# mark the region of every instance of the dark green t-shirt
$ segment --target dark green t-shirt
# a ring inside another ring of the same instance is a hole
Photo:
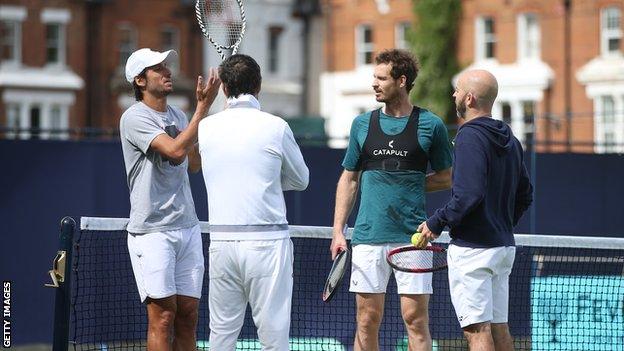
[[[419,224],[426,220],[425,201],[425,174],[418,171],[392,171],[370,170],[362,173],[361,180],[361,195],[360,204],[352,240],[353,244],[407,243]],[[429,161],[432,170],[440,171],[450,168],[452,164],[451,148],[446,127],[440,118],[426,109],[421,109],[419,114],[418,133],[418,140]],[[349,171],[358,171],[357,167],[368,131],[371,113],[370,111],[356,117],[352,124],[349,143],[342,166]],[[410,116],[394,117],[383,114],[383,108],[380,117],[380,124],[383,132],[389,135],[396,135],[402,132]]]

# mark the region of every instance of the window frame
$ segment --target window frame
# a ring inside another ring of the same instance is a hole
[[[541,59],[541,28],[538,15],[532,12],[529,12],[518,15],[518,60],[535,59]],[[531,19],[533,19],[534,26],[530,27]]]
[[[408,50],[410,49],[409,41],[407,33],[411,30],[412,26],[411,21],[401,21],[396,23],[395,28],[395,47],[399,49]]]
[[[621,110],[624,106],[624,95],[620,96],[605,94],[596,97],[594,101],[595,106],[594,127],[595,153],[619,153],[624,152],[624,111]],[[607,135],[612,135],[615,144],[607,145]],[[607,110],[607,100],[610,100],[610,108]]]
[[[481,16],[477,18],[475,28],[476,29],[475,36],[475,58],[477,61],[482,60],[491,60],[496,59],[497,42],[496,31],[496,21],[495,17],[487,15],[489,16]],[[486,31],[487,29],[486,22],[491,21],[492,32],[488,33]],[[491,56],[487,55],[491,44]]]
[[[615,6],[609,6],[601,9],[600,16],[600,47],[602,55],[605,56],[622,55],[622,40],[623,36],[622,27],[622,9]],[[619,28],[608,28],[609,24],[609,15],[613,13],[617,13]],[[619,44],[617,50],[610,50],[609,45],[611,40],[618,40]]]
[[[10,44],[13,51],[13,57],[9,59],[5,59],[0,56],[0,64],[4,65],[17,66],[21,65],[22,61],[22,22],[27,18],[27,12],[25,7],[21,6],[1,5],[0,8],[0,21],[10,25],[13,27],[12,39]],[[0,38],[0,40],[4,40],[4,38]],[[5,45],[2,42],[0,45]]]
[[[281,70],[280,67],[281,67],[280,52],[283,33],[285,28],[280,25],[272,25],[268,27],[268,35],[269,37],[267,43],[267,63],[268,71],[272,74],[279,74]]]
[[[51,66],[59,66],[61,67],[66,66],[67,62],[68,43],[67,36],[67,26],[71,19],[71,13],[68,9],[58,8],[45,8],[41,11],[40,18],[41,22],[45,25],[45,53],[46,65]],[[52,43],[56,49],[56,61],[49,61],[50,40],[48,36],[49,30],[49,26],[54,26],[57,28],[58,38],[56,38],[56,43]]]
[[[127,60],[132,53],[138,49],[138,31],[136,27],[130,23],[123,23],[119,25],[117,30],[118,34],[117,48],[118,52],[119,65],[118,66],[121,72],[125,72],[125,65]],[[128,31],[130,40],[126,43],[122,42],[123,31]]]
[[[356,26],[355,31],[355,38],[356,62],[356,66],[360,66],[371,65],[374,63],[374,26],[370,23],[361,23]],[[365,31],[370,30],[370,42],[365,42],[366,35]],[[370,62],[367,62],[367,54],[370,54]]]

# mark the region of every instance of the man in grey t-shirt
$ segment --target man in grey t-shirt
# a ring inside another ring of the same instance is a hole
[[[147,350],[196,350],[196,330],[199,300],[203,281],[204,265],[201,234],[189,185],[188,171],[195,172],[201,170],[201,161],[196,144],[198,124],[206,115],[218,92],[220,81],[215,69],[211,69],[206,83],[199,75],[196,90],[197,106],[190,123],[181,110],[167,104],[167,97],[173,90],[171,72],[168,65],[177,59],[177,53],[172,50],[161,53],[145,48],[132,53],[126,64],[126,78],[133,86],[137,102],[124,112],[120,121],[120,135],[130,195],[131,209],[128,227],[128,248],[141,301],[146,303],[148,315]]]

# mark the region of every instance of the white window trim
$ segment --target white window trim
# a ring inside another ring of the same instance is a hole
[[[27,16],[27,12],[25,7],[19,6],[12,6],[0,5],[0,20],[11,20],[21,22],[25,20]]]
[[[41,11],[40,18],[41,22],[46,24],[49,23],[60,23],[64,25],[67,25],[71,19],[71,12],[66,9],[49,8],[45,8]]]
[[[59,25],[58,50],[58,62],[48,62],[46,66],[61,67],[65,67],[66,65],[67,39],[66,41],[66,25],[62,23],[58,22],[47,22],[46,25]],[[47,48],[47,42],[46,44],[46,50]]]
[[[69,110],[75,101],[75,94],[63,92],[39,91],[25,91],[8,89],[4,91],[2,98],[5,104],[13,104],[20,105],[20,109],[19,124],[21,129],[27,129],[31,127],[30,122],[30,111],[32,107],[39,106],[41,110],[40,128],[45,129],[50,127],[50,111],[53,106],[59,106],[61,114],[61,128],[67,129],[69,126]],[[47,139],[51,138],[60,139],[67,139],[70,135],[67,133],[52,135],[48,132],[42,131],[38,137],[42,139]],[[29,139],[31,136],[29,132],[21,132],[18,137],[21,139]]]
[[[133,25],[129,23],[124,23],[119,25],[118,26],[118,30],[129,30],[133,33],[131,33],[132,39],[132,46],[135,47],[131,50],[130,54],[134,51],[138,49],[138,32],[137,28]],[[125,72],[125,68],[126,62],[119,62],[119,66],[118,68],[121,73]],[[121,47],[120,46],[121,42],[118,42],[117,45],[118,52],[117,52],[119,55]]]
[[[492,19],[492,20],[496,29],[496,20],[493,16],[481,16],[476,19],[475,28],[475,61],[490,60],[495,60],[496,56],[496,50],[494,53],[494,57],[490,58],[486,57],[486,43],[493,42],[496,48],[497,41],[496,34],[496,30],[491,34],[489,34],[490,38],[486,38],[485,29],[485,19]]]
[[[395,26],[395,47],[401,49],[409,50],[409,43],[408,39],[405,34],[404,28],[406,27],[411,28],[411,22],[409,21],[400,21],[402,22],[398,22]]]
[[[541,99],[537,99],[537,96],[516,96],[512,98],[497,99],[492,108],[492,115],[494,119],[503,120],[502,109],[503,104],[509,104],[511,112],[511,121],[510,126],[514,134],[522,144],[526,147],[526,132],[529,132],[531,127],[534,134],[533,138],[536,140],[537,107]],[[525,124],[523,103],[530,102],[534,104],[534,113],[532,126]]]
[[[521,14],[517,17],[518,39],[518,43],[517,47],[518,53],[518,60],[539,60],[541,57],[541,28],[538,16],[534,13],[529,12]],[[537,28],[537,38],[531,38],[531,33],[529,32],[528,19],[529,15],[530,16],[534,17]],[[528,51],[529,41],[532,40],[536,40],[535,46],[536,52],[530,56]]]
[[[594,129],[595,151],[597,153],[617,152],[621,153],[624,152],[624,124],[624,95],[599,95],[594,98],[594,109],[595,113],[594,118]],[[614,122],[607,126],[603,121],[603,115],[604,111],[603,100],[606,97],[611,97],[614,102]],[[604,145],[605,141],[605,133],[607,130],[611,130],[615,132],[615,143],[619,145],[608,148]]]
[[[622,54],[621,49],[614,52],[609,50],[608,45],[609,39],[619,38],[621,43],[623,37],[622,28],[622,10],[618,7],[610,6],[602,9],[600,15],[600,38],[601,52],[602,56],[606,57],[611,56],[621,56]],[[620,28],[616,29],[606,29],[606,20],[608,11],[618,11],[620,18]]]
[[[174,50],[179,53],[180,51],[181,39],[180,29],[172,25],[164,25],[161,29],[161,34],[166,31],[173,33],[173,44],[169,47],[163,47],[162,50]],[[179,60],[169,67],[172,71],[173,74],[177,74],[180,69],[179,64],[180,66]]]
[[[163,32],[167,31],[173,33],[174,41],[173,45],[170,47],[163,47],[163,50],[168,50],[172,49],[178,51],[179,53],[180,45],[180,29],[172,25],[165,25],[161,27],[161,32]]]
[[[27,18],[27,12],[25,7],[11,6],[0,6],[0,21],[7,21],[15,23],[15,31],[14,36],[15,48],[15,56],[13,60],[5,60],[1,62],[4,65],[15,67],[21,65],[22,59],[22,22]]]
[[[373,64],[365,63],[365,53],[370,51],[371,53],[374,52],[374,41],[370,43],[364,43],[364,29],[369,28],[374,36],[373,28],[372,24],[368,23],[363,23],[357,25],[355,29],[356,33],[355,32],[356,66],[364,66]]]

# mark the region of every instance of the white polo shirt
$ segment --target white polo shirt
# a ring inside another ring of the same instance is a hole
[[[266,240],[289,238],[283,190],[305,190],[309,181],[309,171],[305,163],[300,150],[288,125],[283,119],[260,110],[260,104],[254,96],[242,95],[237,98],[229,98],[227,109],[214,115],[206,117],[200,122],[198,135],[203,175],[207,192],[211,240]]]

